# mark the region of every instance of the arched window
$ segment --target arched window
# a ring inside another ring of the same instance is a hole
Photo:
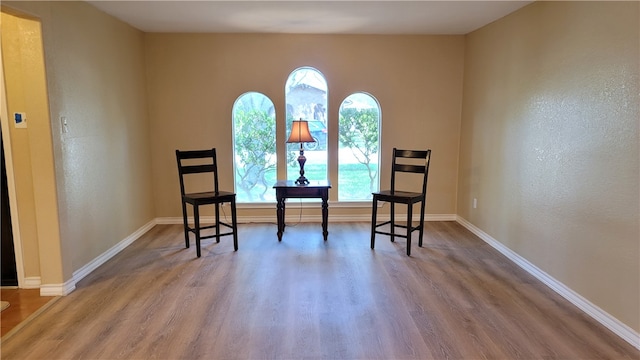
[[[379,104],[375,98],[369,94],[360,92],[352,94],[343,101],[339,110],[339,145],[338,168],[338,201],[353,201],[370,200],[372,197],[371,193],[379,189],[379,159],[381,119],[381,113]]]
[[[290,75],[285,86],[286,112],[286,133],[288,138],[293,120],[307,120],[311,134],[317,142],[303,144],[307,161],[304,168],[306,177],[310,180],[324,180],[328,179],[327,168],[327,83],[323,75],[316,69],[309,67],[302,67],[293,71]],[[294,180],[298,178],[300,169],[296,160],[300,149],[300,144],[288,144],[287,179]]]
[[[276,120],[273,102],[263,94],[255,92],[248,92],[238,97],[233,106],[234,158],[235,188],[238,202],[256,202],[275,201],[275,195],[271,189],[276,179],[277,158],[276,153]]]

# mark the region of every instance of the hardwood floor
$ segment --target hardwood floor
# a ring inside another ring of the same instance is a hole
[[[24,321],[42,309],[51,301],[55,299],[54,297],[41,297],[39,289],[2,288],[0,291],[0,299],[10,302],[10,306],[0,313],[1,336],[3,337],[18,326]]]
[[[392,243],[384,236],[377,238],[375,251],[370,249],[369,223],[330,224],[328,241],[323,241],[320,225],[303,223],[286,229],[281,243],[277,241],[276,226],[272,224],[240,224],[239,229],[239,250],[234,253],[231,239],[203,241],[201,258],[197,259],[193,246],[185,250],[182,229],[179,225],[158,225],[79,283],[76,291],[58,300],[12,336],[2,340],[1,359],[113,359],[181,359],[486,359],[639,359],[640,352],[599,324],[505,258],[455,222],[428,222],[426,228],[424,246],[412,248],[412,257],[407,257],[403,238]]]

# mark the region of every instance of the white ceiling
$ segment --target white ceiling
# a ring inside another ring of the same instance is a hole
[[[528,1],[348,1],[312,1],[308,0],[294,1],[247,1],[243,0],[227,1],[170,1],[145,0],[141,1],[87,1],[99,9],[145,32],[257,33],[339,34],[466,34],[498,19],[532,2]]]

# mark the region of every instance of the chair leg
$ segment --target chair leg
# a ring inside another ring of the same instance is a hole
[[[185,240],[185,244],[186,248],[190,248],[189,237],[187,210],[186,204],[183,200],[182,202],[183,220],[184,228]]]
[[[236,206],[236,202],[234,198],[231,203],[232,226],[234,245],[234,250],[237,251],[238,249],[238,234],[237,227]]]
[[[375,233],[377,217],[377,199],[374,195],[372,205],[373,203],[372,211],[371,232],[371,249],[374,249],[375,243]]]
[[[413,205],[414,204],[410,203],[408,204],[407,213],[407,255],[410,256],[411,251],[411,247],[412,227],[412,211]]]
[[[219,218],[220,205],[221,204],[217,203],[215,205],[215,223],[216,239],[216,243],[219,243],[220,241],[220,216]]]
[[[199,207],[198,205],[194,205],[194,222],[195,230],[196,246],[197,258],[201,257],[201,251],[200,232],[200,226],[199,211]]]
[[[419,247],[422,247],[423,242],[424,224],[424,223],[425,203],[424,198],[421,202],[420,225],[419,232]]]
[[[391,232],[390,238],[391,242],[395,242],[395,204],[394,202],[390,202],[390,234]]]

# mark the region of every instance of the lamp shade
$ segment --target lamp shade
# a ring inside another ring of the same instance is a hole
[[[286,142],[289,143],[296,143],[315,142],[315,140],[310,133],[307,121],[303,120],[295,120],[292,122],[292,126],[289,138]]]

